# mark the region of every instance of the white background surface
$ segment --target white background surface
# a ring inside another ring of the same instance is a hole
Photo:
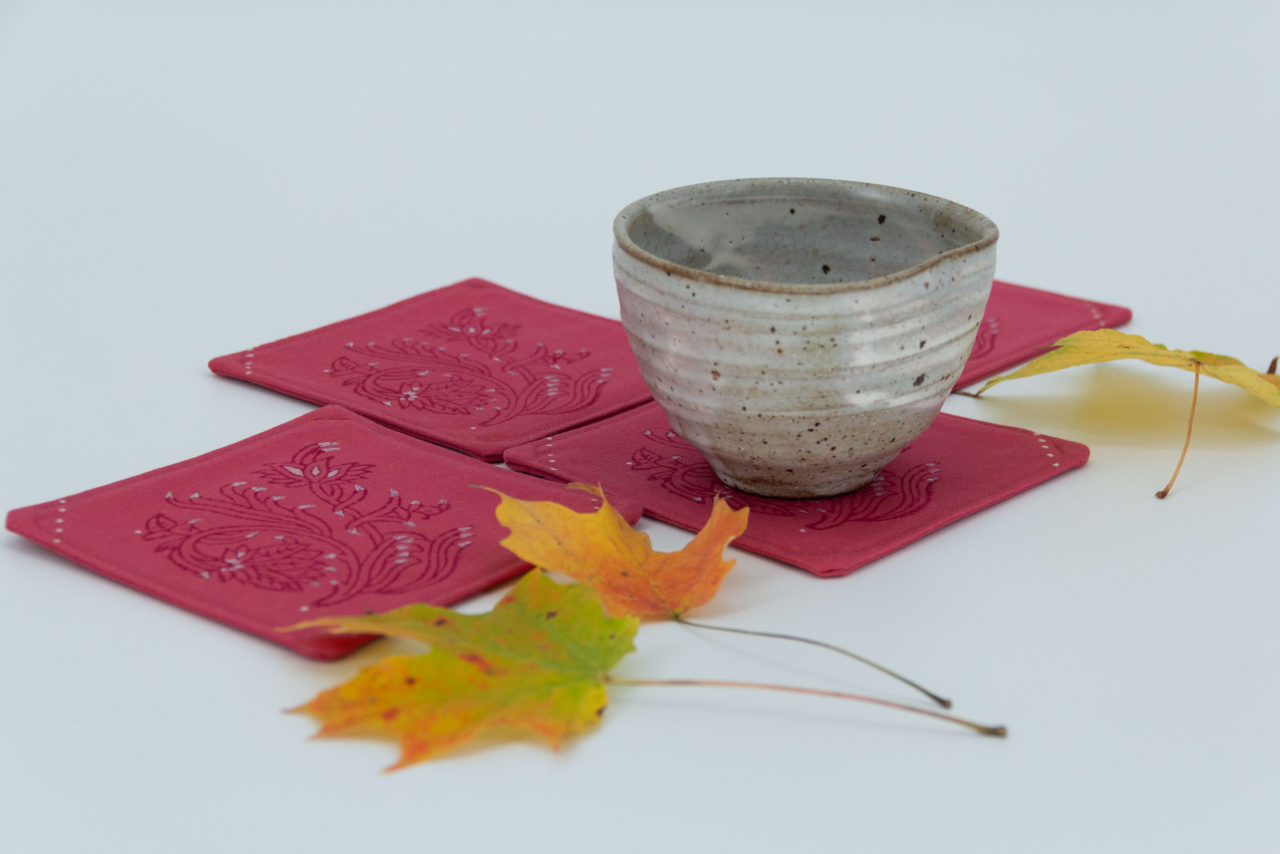
[[[768,174],[846,178],[918,188],[976,207],[1001,225],[999,277],[1134,307],[1133,331],[1174,346],[1229,352],[1259,367],[1280,351],[1276,250],[1280,224],[1280,27],[1275,4],[962,4],[668,3],[287,3],[0,3],[0,275],[5,404],[0,507],[7,509],[59,497],[202,453],[308,411],[305,404],[209,374],[206,360],[476,274],[578,308],[616,317],[609,253],[611,218],[625,203],[655,190],[701,180]],[[339,663],[319,665],[100,579],[7,533],[0,544],[5,650],[0,706],[0,848],[7,852],[84,851],[1121,851],[1273,851],[1280,828],[1280,646],[1276,541],[1280,414],[1233,388],[1205,381],[1192,453],[1171,499],[1152,498],[1172,470],[1184,429],[1191,376],[1129,362],[1008,384],[983,401],[953,397],[946,410],[1087,442],[1089,466],[936,534],[845,579],[821,580],[745,553],[705,620],[814,634],[886,661],[956,699],[956,712],[1011,727],[1005,742],[899,714],[824,701],[689,689],[617,688],[603,728],[554,754],[534,743],[496,744],[385,776],[395,748],[374,740],[309,741],[310,721],[280,713],[394,648],[383,642]],[[774,679],[910,697],[883,678],[817,651],[646,624],[620,675]],[[689,535],[645,520],[659,547],[676,549]]]

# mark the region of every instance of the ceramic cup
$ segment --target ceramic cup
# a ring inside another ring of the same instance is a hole
[[[922,193],[871,184],[815,179],[747,179],[700,184],[664,191],[627,205],[615,218],[613,258],[622,319],[643,376],[676,432],[700,451],[723,482],[741,490],[774,497],[823,497],[863,487],[934,420],[971,351],[992,284],[998,230],[994,223],[974,210]]]

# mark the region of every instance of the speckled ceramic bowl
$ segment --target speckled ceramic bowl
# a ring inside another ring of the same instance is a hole
[[[907,190],[861,183],[811,179],[747,179],[694,185],[661,192],[628,205],[615,219],[614,266],[622,317],[643,376],[676,431],[701,451],[723,482],[750,492],[777,497],[816,497],[843,493],[862,486],[933,422],[970,352],[992,284],[998,229],[985,215],[943,199]]]

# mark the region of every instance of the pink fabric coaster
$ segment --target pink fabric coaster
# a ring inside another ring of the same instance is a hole
[[[507,532],[494,518],[497,496],[472,484],[486,485],[520,498],[558,501],[585,511],[599,504],[585,493],[489,465],[402,435],[332,405],[209,454],[68,497],[9,512],[6,527],[106,577],[316,659],[335,659],[370,641],[371,637],[336,636],[316,631],[281,633],[276,628],[319,616],[358,614],[414,602],[449,605],[518,574],[527,566],[498,544]],[[635,521],[639,507],[622,500],[620,512]]]
[[[643,504],[645,514],[690,530],[698,530],[708,517],[713,496],[722,495],[734,506],[751,507],[748,531],[733,544],[823,576],[841,576],[947,525],[1085,463],[1089,452],[1084,445],[1013,428],[943,414],[866,488],[835,498],[812,500],[767,499],[742,493],[721,484],[699,453],[672,432],[664,415],[655,402],[597,423],[510,450],[505,458],[512,468],[564,480],[600,483],[611,501],[621,497]]]
[[[505,449],[547,434],[594,421],[650,399],[620,322],[542,302],[481,279],[468,279],[350,319],[241,352],[213,359],[209,366],[215,373],[251,382],[312,402],[341,405],[414,435],[493,461],[499,460]]]
[[[1039,355],[1059,339],[1077,331],[1119,326],[1129,322],[1132,314],[1128,308],[1068,296],[996,280],[973,349],[955,388],[960,388],[988,378]]]

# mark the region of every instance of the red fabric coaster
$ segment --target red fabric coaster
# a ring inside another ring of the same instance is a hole
[[[1077,331],[1119,326],[1129,322],[1133,313],[1127,308],[1063,295],[1005,282],[995,281],[973,349],[955,388],[960,388],[988,378],[1039,355],[1059,339]]]
[[[507,532],[493,517],[498,497],[472,484],[483,484],[523,499],[560,501],[585,512],[599,503],[584,493],[489,465],[402,435],[336,406],[327,407],[212,453],[62,499],[11,511],[6,527],[106,577],[316,659],[335,659],[372,640],[370,636],[336,636],[316,631],[281,633],[275,629],[314,617],[381,611],[414,601],[448,605],[514,576],[527,566],[498,544]],[[624,500],[620,512],[635,521],[639,507]]]
[[[708,518],[712,496],[722,495],[734,506],[751,507],[748,531],[733,544],[824,576],[842,576],[946,525],[1086,463],[1089,451],[1084,445],[1013,428],[943,414],[866,488],[835,498],[812,500],[768,499],[741,493],[722,484],[696,450],[674,434],[657,403],[640,407],[598,423],[512,449],[505,457],[511,468],[565,480],[600,483],[611,501],[622,497],[643,504],[645,514],[690,530],[698,530]]]
[[[213,359],[208,365],[217,374],[252,382],[311,402],[340,405],[415,435],[496,462],[507,447],[602,418],[650,399],[620,322],[542,302],[481,279],[468,279],[350,319],[238,353]]]

